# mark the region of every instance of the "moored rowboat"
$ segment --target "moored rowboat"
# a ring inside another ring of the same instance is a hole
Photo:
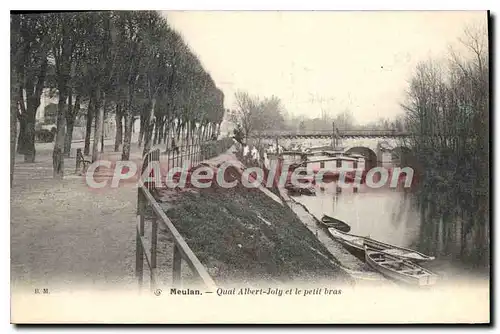
[[[421,267],[414,263],[399,258],[380,251],[375,250],[368,248],[365,244],[365,260],[371,267],[387,277],[396,281],[407,284],[421,286],[426,286],[435,284],[437,280],[437,275],[424,268]]]
[[[360,259],[364,261],[365,254],[364,245],[364,239],[366,238],[357,235],[340,232],[340,231],[334,228],[329,228],[328,231],[332,237],[338,241],[351,253]]]
[[[293,195],[301,195],[314,196],[316,193],[314,188],[312,187],[303,188],[291,185],[292,184],[288,184],[286,185],[285,186],[285,190],[286,189]]]
[[[330,228],[334,228],[340,231],[345,232],[349,232],[351,228],[349,225],[342,221],[326,215],[322,215],[324,216],[321,219],[321,223],[327,227]]]
[[[374,250],[380,251],[393,256],[416,262],[421,262],[434,260],[435,258],[413,250],[389,244],[385,243],[366,237],[345,233],[334,228],[329,228],[328,230],[331,236],[337,240],[348,250],[354,255],[363,260],[365,259],[365,251],[364,247],[365,245]]]
[[[406,259],[413,261],[418,262],[430,261],[435,259],[435,257],[427,255],[417,251],[410,249],[389,244],[378,241],[367,237],[365,240],[365,245],[371,248],[371,249],[383,251],[386,254]]]

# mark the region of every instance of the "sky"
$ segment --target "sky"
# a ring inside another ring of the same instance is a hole
[[[216,84],[225,93],[225,108],[234,108],[234,93],[239,90],[246,91],[261,98],[274,95],[281,99],[287,112],[296,116],[319,117],[323,110],[333,116],[347,109],[351,111],[358,123],[363,124],[375,121],[381,117],[393,118],[402,112],[400,105],[404,99],[409,80],[417,64],[430,58],[442,58],[447,55],[451,46],[456,47],[466,25],[486,25],[486,12],[459,11],[453,12],[383,12],[367,11],[361,12],[295,11],[248,11],[244,12],[232,11],[174,11],[163,12],[169,22],[182,36],[193,52],[198,55],[204,67],[212,76]]]

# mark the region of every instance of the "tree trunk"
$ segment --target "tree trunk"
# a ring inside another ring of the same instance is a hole
[[[95,98],[91,95],[87,112],[86,121],[86,131],[85,140],[84,151],[84,155],[89,155],[90,151],[90,139],[91,135],[93,118],[95,107]]]
[[[14,70],[11,65],[11,84],[10,91],[11,95],[10,108],[10,187],[12,188],[13,183],[15,162],[16,148],[17,126],[17,122],[18,106],[17,99],[19,87],[17,81],[17,76]]]
[[[73,107],[72,96],[72,92],[70,91],[68,95],[68,103],[66,117],[66,122],[67,130],[65,138],[64,149],[64,156],[69,158],[70,156],[72,138],[73,134],[74,122],[74,117],[75,115]]]
[[[161,123],[161,119],[160,119],[159,115],[158,115],[155,120],[155,124],[154,127],[155,127],[154,131],[154,135],[153,144],[155,145],[159,143],[159,136]]]
[[[169,151],[169,147],[170,141],[169,136],[170,132],[169,129],[169,125],[166,121],[164,131],[164,137],[165,153],[168,153]]]
[[[65,139],[64,151],[64,155],[69,158],[70,156],[72,140],[74,126],[74,122],[75,120],[71,118],[66,120],[67,122],[67,131]]]
[[[141,147],[144,135],[145,121],[145,117],[142,112],[140,116],[139,115],[140,121],[139,137],[138,140],[138,147]]]
[[[201,138],[204,142],[205,139],[206,127],[205,123],[202,128],[201,134]]]
[[[102,153],[104,152],[104,148],[105,132],[105,123],[106,115],[106,111],[104,108],[103,117],[103,118],[101,126],[101,130],[100,147],[100,153]]]
[[[17,140],[17,153],[24,154],[25,150],[25,146],[26,126],[27,121],[26,119],[27,113],[27,109],[26,104],[24,98],[23,92],[24,88],[21,84],[18,89],[18,96],[16,100],[18,104],[20,112],[18,113],[19,129],[19,134]]]
[[[179,141],[181,130],[183,126],[183,122],[182,124],[178,124],[177,126],[176,133],[176,138],[178,144],[179,142]]]
[[[36,114],[37,104],[29,106],[28,104],[28,112],[26,116],[26,121],[24,135],[24,161],[30,163],[35,162],[35,157],[36,153],[35,146],[35,132]]]
[[[164,123],[164,127],[163,129],[164,133],[163,138],[163,144],[167,144],[169,132],[169,128],[168,119],[165,119]]]
[[[93,149],[92,158],[92,162],[99,160],[99,152],[98,148],[101,141],[103,124],[104,116],[104,111],[106,104],[106,97],[105,93],[102,93],[102,102],[100,98],[99,90],[96,96],[96,106],[99,106],[99,108],[96,108],[98,112],[96,115],[94,131]]]
[[[66,118],[65,117],[67,105],[66,102],[66,91],[63,89],[59,89],[59,98],[57,120],[57,127],[56,138],[52,156],[53,158],[53,177],[61,179],[64,177],[64,160],[63,153],[65,134],[65,122]]]
[[[220,121],[217,125],[217,132],[216,130],[217,139],[218,139],[220,135],[220,130],[222,121],[221,123]]]
[[[145,129],[144,130],[144,145],[143,156],[148,153],[151,148],[151,144],[153,135],[154,119],[153,120],[154,114],[154,112],[156,104],[156,99],[153,98],[151,102],[151,108],[149,112],[149,113],[145,119],[144,124]]]
[[[18,45],[20,29],[20,15],[11,15],[10,44],[10,100],[10,174],[10,186],[12,189],[13,183],[15,162],[16,150],[17,129],[18,99],[20,92],[20,86],[21,82],[20,75],[16,62],[18,61],[20,54],[20,49]]]
[[[24,143],[25,143],[26,129],[26,124],[27,122],[26,117],[26,113],[23,113],[19,115],[19,135],[17,139],[17,153],[20,154],[24,154],[25,150]]]
[[[128,89],[126,105],[126,109],[123,113],[125,118],[125,134],[123,143],[122,156],[122,161],[128,161],[130,158],[130,152],[132,135],[132,131],[134,123],[134,116],[132,111],[133,101],[133,87],[129,84]]]
[[[124,113],[125,127],[125,133],[123,143],[122,160],[124,161],[128,161],[130,157],[130,151],[131,141],[133,122],[133,116],[132,116],[130,111],[128,110]]]
[[[191,150],[190,139],[191,122],[187,122],[186,127],[186,157],[189,161],[190,159],[190,154]],[[191,161],[188,162],[191,164]]]
[[[164,132],[165,122],[165,118],[161,117],[159,122],[158,123],[158,140],[157,144],[159,144],[163,143],[164,139]]]
[[[118,152],[121,144],[122,144],[123,132],[123,121],[122,123],[123,117],[120,103],[118,103],[116,107],[115,121],[116,125],[115,142],[114,152]]]
[[[19,103],[23,104],[22,122],[24,123],[20,132],[22,134],[19,136],[20,142],[19,149],[24,155],[25,162],[34,162],[36,153],[35,148],[35,134],[36,112],[40,105],[40,100],[43,90],[48,63],[46,59],[39,64],[32,64],[26,66],[36,66],[37,73],[35,74],[31,71],[27,71],[25,77],[24,86],[26,89],[26,107],[24,107],[24,95],[20,89],[18,93],[20,98]]]

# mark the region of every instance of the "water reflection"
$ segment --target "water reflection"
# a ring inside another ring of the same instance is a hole
[[[305,205],[311,213],[319,219],[325,214],[344,221],[351,226],[351,233],[369,237],[388,243],[404,247],[419,248],[419,238],[421,217],[419,210],[411,199],[411,194],[400,189],[390,189],[386,187],[375,189],[362,185],[358,193],[354,193],[352,188],[342,189],[342,193],[336,194],[336,183],[332,183],[323,191],[317,189],[316,196],[302,196],[294,197],[297,201]],[[383,167],[392,169],[394,165],[389,161],[384,161]],[[286,162],[296,162],[294,158],[287,158]],[[358,168],[364,169],[364,163],[361,162]],[[314,163],[308,165],[308,169],[313,167]],[[328,157],[315,157],[317,159]],[[329,166],[325,164],[326,168],[335,166]]]
[[[351,226],[351,233],[363,236],[367,236],[388,243],[403,247],[411,248],[436,257],[436,261],[428,264],[438,273],[451,277],[465,273],[474,275],[478,274],[488,276],[487,265],[481,268],[479,259],[490,258],[484,255],[489,244],[488,234],[475,232],[474,227],[480,224],[475,221],[487,219],[482,216],[467,214],[460,207],[450,201],[449,205],[437,205],[435,201],[429,200],[426,205],[418,205],[416,195],[401,188],[393,189],[386,187],[375,189],[362,185],[358,193],[354,193],[352,188],[342,190],[338,195],[336,191],[337,184],[331,183],[329,187],[323,191],[317,188],[315,196],[298,196],[293,198],[307,207],[307,209],[319,219],[325,214],[344,221]],[[394,168],[395,164],[389,155],[383,156],[382,166],[388,168]],[[293,157],[285,157],[285,162],[295,162],[300,161]],[[318,163],[313,163],[307,167],[314,170],[320,167]],[[462,237],[464,229],[469,227],[470,231],[466,238]],[[359,163],[357,168],[364,168],[363,164]],[[326,168],[333,167],[325,163]],[[324,157],[314,157],[319,159]]]
[[[355,193],[350,189],[343,189],[341,194],[337,194],[332,190],[318,191],[315,196],[302,196],[294,197],[297,201],[303,204],[319,219],[325,214],[344,221],[351,226],[351,233],[366,236],[385,242],[405,247],[414,247],[418,245],[420,222],[420,215],[417,208],[412,205],[409,194],[399,191],[384,189],[376,190],[362,186],[359,193]]]

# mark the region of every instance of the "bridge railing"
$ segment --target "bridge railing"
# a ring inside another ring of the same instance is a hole
[[[395,130],[397,129],[380,130],[382,129],[351,129],[347,130],[340,130],[335,134],[338,136],[397,136],[403,136],[407,134],[406,132]],[[259,137],[300,136],[333,136],[332,130],[321,130],[301,131],[297,131],[277,130],[275,131],[268,131],[253,135]]]

